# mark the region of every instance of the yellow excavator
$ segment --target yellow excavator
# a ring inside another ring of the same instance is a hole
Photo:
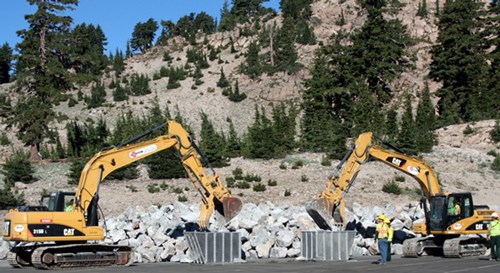
[[[231,196],[230,192],[225,188],[219,175],[212,169],[213,175],[207,175],[202,163],[210,166],[185,129],[178,122],[168,121],[123,143],[105,149],[97,153],[85,166],[81,174],[76,193],[62,192],[53,193],[47,198],[41,198],[45,202],[39,206],[23,206],[9,211],[5,218],[4,240],[16,242],[16,246],[11,249],[7,259],[13,267],[26,267],[31,266],[42,269],[48,269],[72,267],[103,266],[113,265],[118,266],[129,265],[133,260],[133,249],[127,246],[111,245],[98,242],[105,238],[104,228],[99,225],[98,212],[99,188],[102,181],[113,171],[149,156],[172,147],[178,151],[184,168],[195,187],[201,195],[202,204],[198,222],[201,229],[207,229],[211,215],[216,211],[222,215],[226,221],[233,218],[241,209],[242,204],[240,199]],[[166,128],[168,133],[152,139],[141,142],[136,141],[154,132]],[[65,210],[67,200],[72,200],[71,207]]]
[[[418,237],[405,240],[403,244],[403,256],[408,257],[418,257],[425,252],[442,254],[446,257],[457,257],[477,255],[483,255],[487,248],[487,242],[484,236],[488,231],[488,227],[493,211],[486,206],[474,206],[471,193],[454,193],[442,192],[438,179],[432,168],[420,159],[405,154],[393,146],[379,138],[375,137],[371,131],[360,135],[356,140],[352,148],[346,154],[327,183],[326,187],[317,198],[306,203],[306,210],[314,221],[321,229],[330,230],[335,226],[342,228],[346,225],[345,205],[344,198],[353,184],[363,164],[372,159],[380,161],[411,176],[419,183],[422,194],[422,203],[425,213],[425,223],[414,223],[413,230]],[[379,139],[384,146],[374,144],[374,138]],[[457,205],[461,209],[455,209]]]

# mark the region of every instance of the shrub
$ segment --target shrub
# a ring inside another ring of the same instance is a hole
[[[269,179],[267,183],[268,186],[277,186],[277,181],[273,179]]]
[[[495,143],[498,142],[500,142],[500,122],[497,120],[494,127],[490,132],[490,136]]]
[[[173,190],[173,192],[179,194],[183,192],[183,190],[179,187],[175,187]]]
[[[164,182],[162,182],[159,187],[164,191],[168,188],[168,184],[167,184]]]
[[[392,193],[398,195],[402,193],[402,189],[400,187],[395,181],[391,180],[389,181],[383,185],[382,191],[388,193]]]
[[[491,169],[495,171],[500,172],[500,154],[496,156],[492,164],[491,165]]]
[[[287,169],[287,167],[285,163],[284,162],[280,162],[282,163],[279,165],[279,168],[285,170],[283,169]]]
[[[21,150],[16,150],[11,156],[7,158],[5,163],[2,168],[1,173],[5,176],[4,180],[5,184],[10,186],[19,181],[25,183],[31,183],[37,180],[33,175],[34,173],[34,169],[29,159],[29,152],[25,152]]]
[[[399,182],[403,182],[405,181],[405,177],[401,175],[396,175],[394,179],[395,181]]]
[[[188,198],[187,197],[183,195],[179,195],[177,198],[179,202],[187,202],[188,200]]]
[[[72,96],[70,99],[69,97],[68,103],[68,107],[70,108],[76,106],[78,103],[77,99],[76,101]]]
[[[5,132],[2,132],[1,136],[0,134],[0,145],[5,146],[11,144],[10,140],[8,138]]]
[[[402,194],[406,194],[406,195],[410,196],[411,199],[420,199],[421,195],[422,197],[422,192],[420,188],[415,188],[411,189],[407,187],[406,187],[402,190]]]
[[[262,192],[266,190],[266,186],[265,185],[261,183],[258,183],[253,186],[253,191],[258,192]]]
[[[156,193],[160,191],[160,187],[159,189],[158,184],[154,183],[155,184],[149,184],[148,187],[148,192],[151,193]]]
[[[248,182],[259,182],[261,181],[261,177],[257,175],[253,174],[247,174],[243,179]]]
[[[291,191],[287,189],[286,189],[284,193],[284,195],[285,197],[290,196],[291,196]]]
[[[324,166],[331,166],[332,164],[331,160],[327,157],[329,156],[323,156],[321,161],[321,165]]]
[[[235,181],[234,177],[227,177],[226,180],[226,186],[229,188],[233,188],[235,185]]]
[[[126,188],[130,190],[132,192],[137,192],[137,188],[135,186],[131,185],[127,185]]]
[[[242,169],[238,167],[239,168],[234,169],[232,172],[233,175],[235,180],[242,180],[243,178],[243,171]]]
[[[14,192],[9,188],[5,184],[4,189],[0,189],[0,209],[6,209],[22,205],[25,203],[24,198],[24,193],[18,194],[17,191]]]
[[[250,188],[250,184],[249,183],[245,181],[240,181],[242,182],[238,182],[236,185],[237,188],[242,189],[248,189]]]
[[[305,163],[301,160],[296,160],[298,161],[294,161],[292,167],[292,169],[297,169],[301,168],[304,164]]]
[[[301,182],[308,182],[308,177],[306,175],[302,175],[301,178]]]
[[[465,135],[469,135],[474,133],[476,131],[471,127],[469,126],[471,125],[467,125],[465,129],[463,130],[463,134]]]
[[[495,157],[499,154],[494,150],[491,150],[487,152],[487,156],[488,155]]]

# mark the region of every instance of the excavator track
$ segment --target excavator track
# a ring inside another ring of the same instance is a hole
[[[486,244],[486,240],[479,238],[469,238],[455,238],[446,240],[443,245],[443,253],[445,257],[451,257],[458,258],[468,256],[477,256],[484,255],[487,249]]]
[[[31,248],[27,248],[23,247],[19,248],[17,247],[10,251],[7,255],[7,261],[11,266],[15,268],[19,268],[30,267],[31,265]]]
[[[414,238],[410,239],[406,239],[403,243],[403,257],[417,257],[422,255],[424,251],[423,244],[421,240],[421,238]]]
[[[457,237],[459,238],[446,239],[440,244],[431,238],[414,238],[405,240],[403,244],[403,257],[418,257],[427,252],[433,250],[442,250],[443,257],[452,258],[458,258],[468,256],[477,256],[484,255],[487,248],[485,239],[476,237]]]
[[[15,252],[11,252],[8,257],[8,261],[10,265],[17,268],[22,267],[32,266],[38,269],[57,269],[64,268],[87,267],[120,266],[129,266],[133,261],[133,248],[126,246],[95,244],[73,244],[69,245],[49,245],[25,248],[18,248]],[[29,263],[25,259],[21,259],[22,255],[26,256],[25,253],[31,253]]]

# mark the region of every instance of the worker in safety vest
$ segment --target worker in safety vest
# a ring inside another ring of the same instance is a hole
[[[491,256],[490,260],[496,261],[500,261],[500,223],[498,220],[499,215],[495,212],[490,216],[492,216],[492,220],[489,225],[488,231],[488,239],[490,240],[491,252]]]
[[[391,225],[392,220],[387,217],[386,217],[384,221],[388,226],[389,230],[388,231],[388,235],[387,252],[387,262],[390,262],[391,260],[391,247],[394,234],[394,230],[392,226]]]
[[[385,223],[385,221],[386,217],[382,214],[377,217],[377,224],[376,228],[377,236],[379,251],[381,255],[381,259],[380,263],[381,265],[385,265],[387,261],[388,240],[389,234],[389,225]]]

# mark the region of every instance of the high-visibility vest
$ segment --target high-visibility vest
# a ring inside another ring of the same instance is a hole
[[[490,222],[489,231],[489,235],[493,237],[494,236],[500,236],[500,222],[498,220],[494,220]]]
[[[378,237],[379,239],[384,238],[388,238],[389,234],[389,228],[387,224],[385,223],[380,223],[376,225],[376,230],[378,233]]]
[[[389,226],[388,235],[388,241],[391,242],[392,242],[394,233],[394,230],[392,226]]]

